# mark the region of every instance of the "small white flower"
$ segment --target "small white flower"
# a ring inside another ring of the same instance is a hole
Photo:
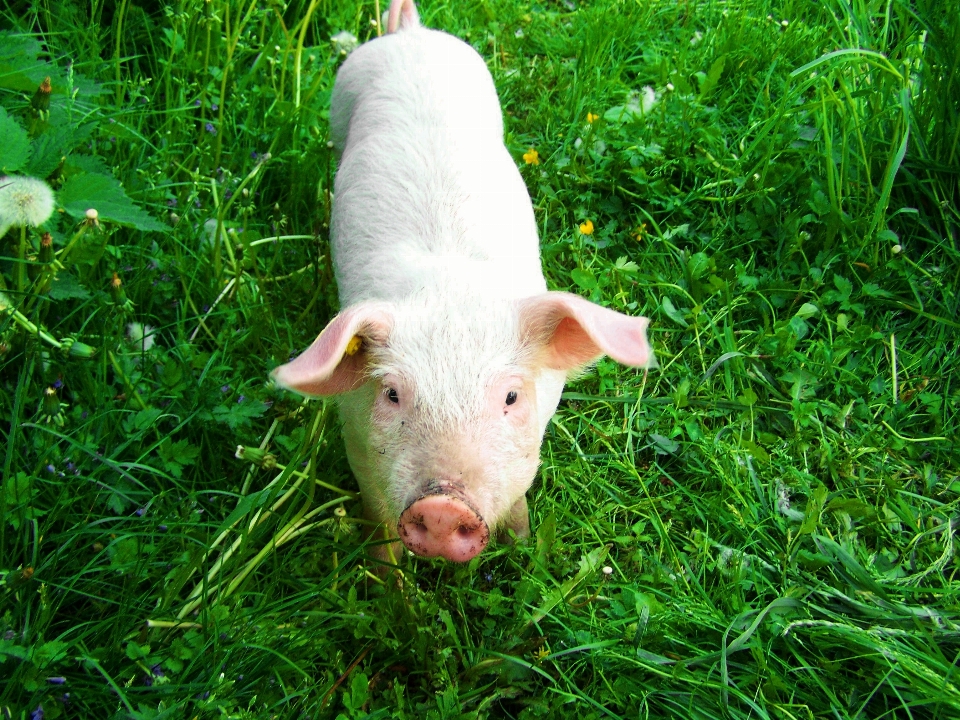
[[[127,325],[127,335],[130,342],[134,345],[136,350],[144,352],[148,352],[155,344],[155,337],[154,333],[155,329],[151,326],[135,322],[132,322]]]
[[[690,41],[690,45],[695,46],[700,43],[703,37],[702,32],[696,31],[692,37]]]
[[[672,83],[667,83],[666,88],[667,91],[670,92],[674,91],[675,87]]]
[[[902,247],[900,244],[896,244],[891,248],[891,252],[894,254],[898,254],[902,252]]]
[[[519,39],[524,37],[524,32],[522,28],[518,28],[515,33],[515,37]]]
[[[43,180],[25,176],[12,176],[8,177],[0,177],[0,237],[11,227],[40,226],[49,219],[54,209],[54,199],[52,190]]]
[[[609,566],[604,566],[602,569],[603,574],[607,576],[610,576],[613,572],[613,568]]]
[[[785,28],[788,27],[789,23],[789,21],[787,20],[782,20],[780,24],[781,24],[781,26]]]

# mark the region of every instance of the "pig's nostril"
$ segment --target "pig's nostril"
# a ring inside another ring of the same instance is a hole
[[[448,495],[439,494],[423,497],[414,502],[401,514],[398,524],[398,533],[408,548],[417,554],[426,557],[441,556],[457,562],[466,562],[482,550],[488,542],[489,532],[481,516],[462,500]]]

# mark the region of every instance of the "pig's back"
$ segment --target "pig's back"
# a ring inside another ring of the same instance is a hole
[[[331,105],[331,136],[342,158],[336,180],[331,234],[336,272],[343,306],[369,299],[394,299],[437,286],[461,285],[466,292],[505,298],[526,297],[546,290],[540,267],[536,226],[527,190],[503,142],[502,117],[493,82],[482,59],[472,48],[450,35],[422,28],[404,29],[361,46],[345,62],[338,75]]]

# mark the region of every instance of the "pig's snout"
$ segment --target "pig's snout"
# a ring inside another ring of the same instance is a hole
[[[489,541],[490,533],[487,524],[479,514],[463,501],[449,495],[440,494],[423,497],[411,504],[401,515],[398,525],[398,534],[406,547],[418,555],[426,557],[441,556],[454,562],[466,562],[481,552]]]

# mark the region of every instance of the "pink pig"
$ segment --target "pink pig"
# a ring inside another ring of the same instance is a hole
[[[564,292],[548,292],[540,264],[538,235],[528,191],[504,143],[501,111],[492,79],[481,56],[454,36],[421,27],[413,0],[392,0],[386,36],[362,45],[345,61],[337,77],[331,104],[331,136],[341,157],[335,183],[331,244],[342,309],[304,354],[272,372],[277,384],[307,396],[337,396],[349,462],[360,486],[366,514],[417,555],[466,562],[484,550],[493,531],[530,534],[525,493],[536,475],[542,434],[556,409],[566,378],[604,354],[629,366],[648,367],[655,363],[646,333],[648,319],[625,316]]]

